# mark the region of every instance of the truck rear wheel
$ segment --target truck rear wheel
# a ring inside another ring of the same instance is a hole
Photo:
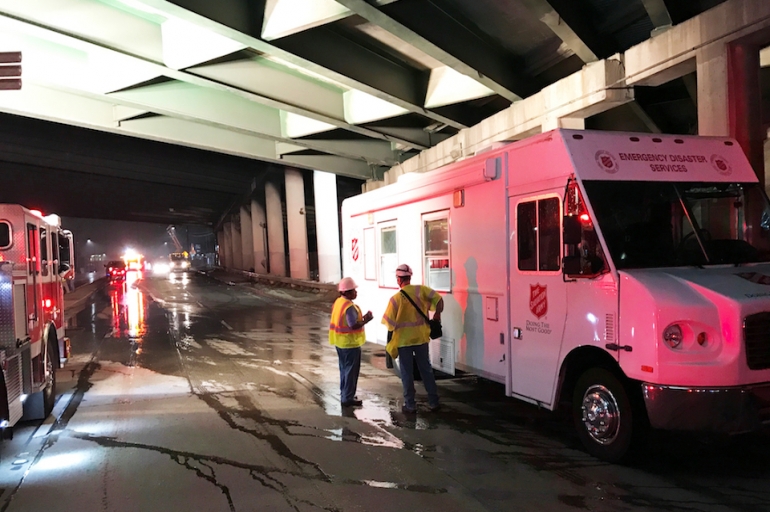
[[[641,441],[643,429],[630,400],[625,386],[612,372],[601,368],[594,368],[585,372],[579,379],[575,388],[573,398],[573,415],[578,434],[585,448],[591,455],[608,462],[619,462],[629,455],[632,447]]]

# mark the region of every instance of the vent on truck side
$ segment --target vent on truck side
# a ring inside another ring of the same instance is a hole
[[[613,343],[615,340],[615,329],[614,314],[607,314],[605,324],[605,343]]]
[[[749,369],[753,370],[770,369],[770,312],[763,312],[747,316],[744,322],[744,336],[747,362]]]

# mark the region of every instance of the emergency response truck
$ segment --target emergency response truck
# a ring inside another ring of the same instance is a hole
[[[40,419],[48,416],[54,406],[56,379],[55,369],[61,367],[70,355],[69,339],[65,337],[63,287],[63,279],[71,278],[74,268],[72,233],[62,230],[59,216],[53,215],[43,216],[40,212],[27,209],[19,205],[0,204],[0,366],[3,370],[0,385],[0,427],[7,438],[12,434],[12,427],[21,419]]]
[[[358,304],[381,317],[389,298],[397,291],[395,267],[405,262],[414,268],[413,284],[426,284],[443,294],[443,338],[430,342],[433,367],[453,375],[456,368],[505,384],[506,394],[551,410],[569,404],[582,442],[590,453],[607,461],[618,461],[639,444],[649,426],[662,429],[738,433],[757,429],[770,420],[770,204],[738,143],[727,138],[558,130],[499,147],[428,173],[404,175],[398,182],[346,200],[342,206],[344,274],[359,283]],[[377,321],[366,325],[367,340],[385,345],[386,328]]]

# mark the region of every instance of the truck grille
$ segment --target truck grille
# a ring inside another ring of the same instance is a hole
[[[770,369],[770,312],[763,312],[752,315],[746,317],[744,324],[744,334],[745,340],[747,361],[748,367],[752,370]]]

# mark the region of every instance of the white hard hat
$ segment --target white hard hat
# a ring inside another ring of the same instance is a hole
[[[413,273],[411,268],[406,264],[400,264],[396,269],[396,276],[399,277],[403,277],[412,276]]]
[[[344,292],[352,290],[358,287],[355,282],[351,277],[345,277],[339,282],[338,289],[340,292]]]

